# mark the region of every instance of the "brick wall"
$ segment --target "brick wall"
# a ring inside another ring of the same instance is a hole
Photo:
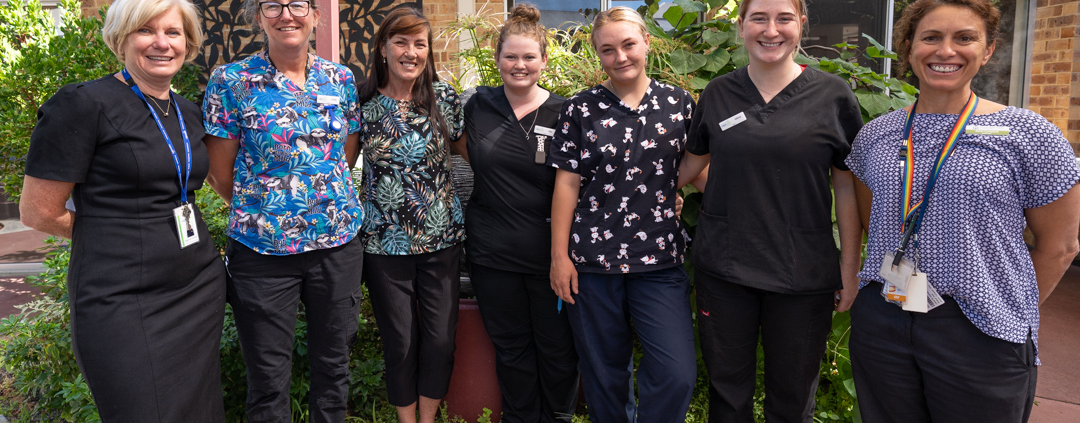
[[[1080,44],[1077,38],[1077,31],[1080,20],[1077,15],[1080,10],[1080,0],[1037,0],[1036,18],[1033,36],[1034,42],[1030,99],[1030,108],[1048,119],[1062,130],[1078,155],[1080,155]]]

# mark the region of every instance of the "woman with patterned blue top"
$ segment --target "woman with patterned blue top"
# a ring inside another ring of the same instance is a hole
[[[1076,236],[1080,219],[1080,174],[1072,150],[1058,128],[1036,113],[978,98],[971,90],[971,81],[995,50],[1000,12],[987,0],[920,0],[908,5],[896,27],[897,48],[902,66],[911,68],[920,81],[920,96],[913,106],[884,115],[866,125],[856,139],[846,162],[858,178],[856,187],[863,223],[869,233],[866,261],[859,275],[862,284],[852,309],[851,353],[860,411],[866,422],[928,422],[932,421],[1027,422],[1034,400],[1038,359],[1039,305],[1049,296],[1079,249]],[[1025,223],[1035,237],[1030,251],[1023,239]]]
[[[321,12],[311,1],[245,0],[242,11],[256,31],[263,32],[267,49],[245,59],[217,68],[210,77],[203,104],[211,168],[208,181],[231,206],[226,256],[229,273],[228,301],[232,305],[248,374],[247,421],[252,422],[291,422],[289,396],[292,349],[298,302],[304,301],[308,327],[308,356],[311,364],[310,411],[313,422],[343,422],[347,405],[349,349],[356,335],[361,291],[362,243],[355,239],[363,216],[349,171],[357,158],[359,122],[353,75],[348,68],[309,54],[309,38]]]
[[[595,16],[591,39],[609,80],[565,101],[548,162],[557,168],[551,218],[551,286],[568,305],[568,311],[583,380],[585,395],[593,422],[683,422],[696,379],[696,358],[689,300],[690,280],[683,267],[685,242],[675,205],[679,164],[695,102],[685,90],[657,82],[644,73],[650,38],[640,14],[626,7],[614,7]],[[640,404],[634,397],[632,348],[635,331],[644,351],[637,377]]]
[[[418,410],[421,422],[433,423],[441,398],[447,393],[453,365],[458,304],[459,276],[459,257],[465,234],[461,205],[451,183],[449,145],[462,136],[463,114],[456,92],[436,76],[430,23],[418,10],[403,6],[386,15],[371,44],[369,74],[359,93],[363,126],[361,134],[364,162],[363,204],[366,216],[363,226],[365,275],[383,345],[389,403],[397,407],[399,422],[416,422]]]

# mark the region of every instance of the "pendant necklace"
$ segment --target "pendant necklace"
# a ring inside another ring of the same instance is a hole
[[[532,122],[528,130],[522,125],[520,119],[517,123],[524,133],[527,141],[529,140],[530,134],[532,130],[535,126],[535,123],[539,114],[539,107],[533,111],[534,115]]]
[[[154,104],[157,109],[161,111],[165,117],[168,117],[171,109],[171,95],[168,96],[166,107],[163,109],[158,102],[160,100],[151,96],[147,96],[147,98],[152,100],[151,103]]]

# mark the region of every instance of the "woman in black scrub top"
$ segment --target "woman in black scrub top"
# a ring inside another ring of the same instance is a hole
[[[679,183],[681,187],[708,165],[709,171],[693,252],[701,346],[710,381],[710,421],[753,422],[754,371],[759,330],[765,356],[765,419],[771,421],[808,421],[814,408],[813,401],[833,311],[847,311],[855,297],[860,253],[860,235],[851,174],[843,162],[862,123],[858,102],[845,82],[835,76],[795,64],[794,56],[806,18],[804,0],[744,0],[739,7],[739,27],[749,58],[749,66],[713,80],[703,92],[694,113]],[[830,183],[835,193],[835,209],[840,235],[840,258],[834,242],[830,214]]]
[[[558,305],[558,298],[550,286],[550,213],[556,170],[544,164],[564,99],[536,85],[547,60],[546,30],[538,23],[541,14],[534,6],[520,5],[514,7],[500,32],[496,48],[496,60],[504,85],[499,87],[480,87],[464,107],[466,140],[455,144],[457,150],[467,147],[466,153],[475,175],[475,189],[466,213],[467,247],[470,272],[485,326],[496,348],[496,366],[502,392],[503,420],[516,422],[545,422],[570,421],[576,406],[578,380],[577,359],[567,315]]]
[[[102,31],[106,43],[127,69],[96,80],[64,86],[38,110],[38,122],[31,139],[20,211],[25,225],[72,241],[68,282],[71,310],[72,342],[78,364],[87,381],[103,422],[225,422],[218,359],[224,311],[225,270],[193,199],[209,169],[200,108],[169,90],[172,77],[197,53],[203,38],[196,9],[188,0],[117,0],[110,8]],[[76,211],[64,209],[69,195],[73,198]]]

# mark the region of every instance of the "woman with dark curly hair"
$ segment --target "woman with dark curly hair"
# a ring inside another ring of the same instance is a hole
[[[1073,152],[1060,130],[1036,113],[980,99],[971,89],[971,81],[995,50],[999,13],[989,0],[919,0],[907,6],[895,29],[899,58],[919,78],[920,94],[916,104],[875,119],[860,131],[847,162],[859,180],[856,186],[863,224],[869,231],[866,261],[860,274],[861,288],[852,309],[851,353],[860,411],[866,422],[923,422],[936,421],[1027,422],[1034,400],[1038,355],[1039,304],[1048,297],[1079,249],[1076,236],[1080,219],[1080,178]],[[1029,250],[1022,238],[1025,224],[1034,234],[1034,247]]]

